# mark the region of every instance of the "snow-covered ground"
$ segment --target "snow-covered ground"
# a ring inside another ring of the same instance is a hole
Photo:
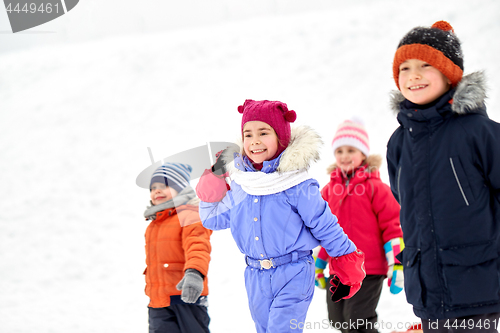
[[[135,185],[136,176],[151,163],[147,147],[151,147],[155,160],[213,141],[232,141],[238,137],[241,117],[236,108],[247,98],[281,100],[298,113],[296,124],[309,124],[322,135],[325,142],[320,161],[312,167],[311,173],[323,185],[329,181],[325,169],[334,160],[328,145],[339,122],[356,115],[367,123],[373,153],[384,154],[387,140],[398,124],[389,107],[388,91],[395,89],[391,69],[392,58],[400,38],[416,25],[428,26],[440,19],[449,20],[461,40],[465,56],[465,73],[485,69],[489,84],[489,116],[500,121],[500,45],[497,41],[500,33],[500,2],[493,0],[420,1],[412,4],[393,0],[338,2],[336,7],[313,12],[258,17],[153,34],[131,34],[72,44],[55,44],[0,55],[0,333],[41,332],[87,333],[98,332],[134,333],[147,331],[147,298],[144,294],[144,232],[147,225],[141,216],[148,203],[149,192]],[[212,235],[213,254],[209,273],[211,330],[215,332],[255,332],[248,308],[243,279],[244,261],[227,230]],[[392,296],[385,287],[378,310],[382,333],[390,332],[400,325],[417,321],[403,294]],[[327,317],[324,291],[317,289],[307,319],[305,332],[330,332],[323,323]],[[385,163],[382,168],[382,178],[387,181]]]

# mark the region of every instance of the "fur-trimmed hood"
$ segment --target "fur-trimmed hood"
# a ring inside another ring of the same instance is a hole
[[[486,83],[484,71],[478,71],[464,76],[456,88],[456,90],[453,96],[453,100],[451,108],[453,112],[460,114],[475,113],[483,107],[486,99]],[[406,99],[399,90],[393,90],[391,93],[391,108],[396,115],[400,110],[400,104]]]
[[[304,169],[309,169],[311,163],[318,161],[320,158],[320,149],[323,143],[321,138],[318,133],[308,126],[298,126],[291,129],[291,139],[289,145],[282,154],[280,160],[279,165],[276,171],[280,173],[285,172]],[[229,148],[223,152],[221,159],[225,162],[227,170],[230,175],[235,172],[239,171],[235,166],[233,162],[236,154],[243,155],[243,142],[240,140],[237,144],[240,150]]]
[[[368,165],[366,169],[368,172],[372,172],[379,169],[382,163],[382,157],[379,155],[369,155],[366,159],[364,165]],[[327,168],[327,174],[331,174],[337,167],[336,163],[334,163]]]

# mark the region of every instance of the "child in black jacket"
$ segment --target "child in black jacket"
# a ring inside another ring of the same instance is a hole
[[[393,96],[393,105],[400,125],[388,142],[387,157],[391,188],[401,207],[401,219],[405,248],[399,257],[404,266],[405,290],[408,302],[412,304],[415,314],[422,319],[424,332],[456,331],[464,327],[473,331],[496,330],[500,313],[500,281],[499,277],[500,219],[500,126],[486,115],[484,77],[480,71],[463,77],[463,58],[460,43],[449,23],[440,20],[430,28],[416,27],[400,40],[393,64],[394,79],[399,89]]]

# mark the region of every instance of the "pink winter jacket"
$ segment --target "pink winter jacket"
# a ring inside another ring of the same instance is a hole
[[[331,174],[331,180],[321,191],[323,197],[328,203],[333,214],[337,216],[340,225],[348,236],[355,244],[360,249],[365,253],[365,267],[367,275],[387,275],[388,266],[383,246],[389,240],[402,236],[399,217],[400,207],[389,187],[381,181],[378,169],[381,164],[381,157],[377,155],[371,155],[366,159],[366,163],[356,170],[355,174],[348,180],[334,164],[327,169]],[[317,257],[328,262],[329,256],[322,247]],[[330,268],[330,275],[334,274]]]

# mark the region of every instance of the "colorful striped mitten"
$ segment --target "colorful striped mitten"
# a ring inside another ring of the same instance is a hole
[[[325,289],[326,287],[327,279],[324,275],[324,269],[326,268],[328,256],[323,248],[321,248],[320,252],[318,255],[318,257],[314,257],[315,263],[315,285],[321,289]],[[321,252],[323,250],[324,254]],[[324,258],[322,260],[322,257],[326,257]]]
[[[397,294],[403,290],[404,282],[403,267],[400,261],[396,257],[404,248],[403,238],[394,238],[386,243],[384,246],[385,253],[389,267],[387,275],[388,275],[388,284],[390,288],[390,292],[393,294]]]

